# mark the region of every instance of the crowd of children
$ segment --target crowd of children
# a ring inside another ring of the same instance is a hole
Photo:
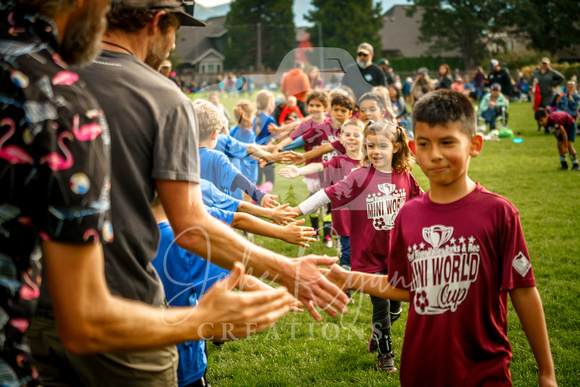
[[[198,121],[202,185],[205,204],[215,217],[234,227],[305,246],[319,238],[321,218],[324,243],[331,247],[334,239],[340,245],[340,264],[328,269],[328,277],[348,292],[353,289],[370,294],[373,309],[371,336],[366,347],[369,353],[378,352],[377,369],[389,373],[397,372],[395,353],[401,353],[401,385],[452,385],[461,380],[463,385],[511,385],[509,369],[511,350],[506,335],[506,298],[509,293],[537,359],[542,384],[556,385],[544,318],[517,212],[508,201],[485,190],[466,176],[470,159],[480,153],[483,139],[476,132],[476,113],[465,93],[450,90],[426,91],[412,108],[414,139],[407,136],[412,120],[397,88],[382,88],[363,94],[357,102],[347,90],[312,90],[306,100],[308,116],[300,117],[291,99],[283,109],[281,121],[274,120],[275,96],[268,90],[259,91],[255,103],[241,99],[232,111],[236,124],[230,131],[224,114],[211,103],[198,100],[193,103]],[[160,208],[156,208],[163,237],[155,265],[162,274],[170,305],[195,305],[197,299],[224,272],[182,251],[171,242],[175,237],[168,230]],[[273,162],[291,163],[278,173],[287,179],[302,176],[309,193],[308,199],[294,207],[279,204],[269,192],[275,183]],[[203,379],[207,360],[203,343],[186,343],[180,346],[180,386]],[[572,143],[575,131],[562,115],[538,110],[536,116],[541,125],[557,125],[561,155],[569,151],[575,168],[579,167]],[[393,349],[391,325],[402,315],[401,301],[411,301],[402,352]],[[425,195],[410,172],[416,160],[429,179],[431,190]],[[294,217],[308,215],[312,227],[303,227]],[[501,104],[496,95],[491,94],[490,108]],[[187,261],[187,271],[168,261]],[[253,215],[273,220],[278,226],[256,219]],[[174,284],[188,284],[186,293]],[[292,151],[303,146],[305,153]]]

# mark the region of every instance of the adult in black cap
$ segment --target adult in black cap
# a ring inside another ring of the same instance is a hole
[[[383,72],[385,76],[386,83],[387,85],[391,85],[395,83],[396,79],[395,80],[395,75],[391,67],[389,67],[389,60],[385,58],[381,58],[377,63]]]
[[[508,98],[514,95],[514,90],[511,78],[509,74],[506,70],[502,68],[498,60],[492,59],[490,62],[490,72],[487,77],[486,84],[487,86],[491,86],[492,84],[497,83],[501,85],[501,92]]]
[[[348,67],[342,80],[341,84],[351,88],[356,96],[357,100],[365,93],[371,91],[372,87],[377,86],[386,86],[385,76],[380,67],[372,63],[372,59],[374,56],[373,46],[368,43],[363,43],[358,46],[356,63]]]

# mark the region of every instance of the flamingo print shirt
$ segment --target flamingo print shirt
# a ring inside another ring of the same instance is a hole
[[[37,373],[31,365],[28,345],[25,335],[39,295],[41,255],[40,244],[43,239],[74,243],[93,243],[112,240],[113,235],[108,216],[109,202],[109,178],[110,164],[108,128],[102,111],[93,97],[85,90],[76,73],[70,71],[57,52],[56,26],[50,19],[34,13],[30,8],[9,1],[0,3],[0,293],[0,384],[37,386]]]

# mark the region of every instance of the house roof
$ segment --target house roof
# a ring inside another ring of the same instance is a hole
[[[430,46],[430,43],[423,43],[419,42],[421,20],[425,9],[418,8],[413,17],[407,17],[406,12],[412,7],[405,5],[395,5],[386,12],[383,17],[383,26],[380,32],[382,39],[382,53],[386,55],[409,57],[418,57],[425,55]],[[459,51],[440,52],[441,57],[451,57],[460,56]]]
[[[200,28],[180,28],[178,31],[178,37],[176,41],[176,52],[182,62],[191,64],[199,62],[200,56],[205,55],[209,50],[213,49],[217,52],[211,40],[219,38],[226,34],[227,30],[224,26],[226,16],[221,16],[205,20],[207,26]]]
[[[216,57],[221,61],[225,60],[225,56],[216,50],[212,48],[211,48],[199,56],[192,62],[191,61],[191,65],[194,65],[208,57],[212,55]]]

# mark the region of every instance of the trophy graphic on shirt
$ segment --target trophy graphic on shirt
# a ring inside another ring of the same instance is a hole
[[[373,219],[373,227],[379,231],[392,229],[394,226],[395,219],[400,209],[405,202],[405,189],[396,190],[396,185],[389,183],[378,184],[377,188],[381,192],[378,194],[369,194],[366,199],[367,211],[367,215],[369,219]]]
[[[453,227],[448,227],[441,225],[435,225],[427,228],[423,228],[422,234],[425,241],[432,245],[435,250],[440,246],[447,242],[451,238],[453,231]]]

